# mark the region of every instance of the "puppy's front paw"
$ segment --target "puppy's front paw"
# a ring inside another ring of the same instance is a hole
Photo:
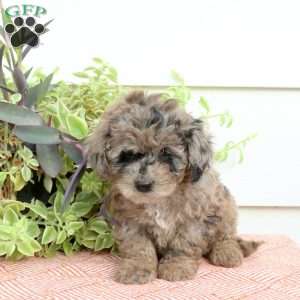
[[[179,281],[190,280],[194,278],[197,272],[198,268],[198,262],[192,259],[186,258],[175,257],[173,258],[169,258],[165,260],[164,260],[159,264],[158,271],[158,277],[165,280],[170,281]]]
[[[226,240],[218,242],[217,242],[214,246],[210,254],[209,255],[209,259],[211,263],[218,266],[229,267],[236,267],[241,265],[242,263],[243,255],[241,250],[239,246],[235,240]]]
[[[143,265],[143,262],[139,262],[131,260],[124,260],[121,264],[121,265],[115,277],[115,280],[120,283],[127,284],[144,284],[149,282],[155,279],[156,277],[156,273],[153,267]]]

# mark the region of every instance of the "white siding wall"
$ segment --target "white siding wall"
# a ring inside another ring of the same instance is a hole
[[[48,15],[40,19],[42,23],[55,17],[48,33],[42,37],[40,47],[33,50],[26,64],[42,67],[50,71],[59,66],[61,77],[72,80],[70,74],[88,65],[93,56],[100,56],[111,62],[118,70],[122,84],[133,86],[145,86],[150,90],[158,90],[171,83],[169,73],[171,69],[175,69],[185,77],[188,85],[193,87],[194,102],[190,103],[188,109],[197,115],[196,101],[200,95],[206,97],[216,111],[229,110],[235,118],[235,123],[232,129],[220,130],[215,124],[211,126],[217,146],[230,139],[238,139],[250,133],[257,132],[259,136],[247,147],[245,161],[242,165],[234,165],[234,159],[219,167],[223,179],[236,197],[241,209],[241,231],[262,233],[269,232],[286,233],[299,240],[300,192],[299,176],[300,160],[300,42],[299,38],[300,26],[300,2],[296,0],[248,0],[243,1],[231,0],[163,0],[147,0],[73,1],[69,0],[55,1],[37,0],[25,1],[3,0],[5,6],[26,3],[42,5],[48,9]]]

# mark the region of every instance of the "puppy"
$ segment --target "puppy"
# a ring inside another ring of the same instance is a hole
[[[143,284],[158,278],[173,281],[193,279],[197,271],[199,259],[204,256],[214,265],[226,267],[238,267],[242,262],[243,258],[251,254],[260,243],[239,239],[236,234],[237,212],[236,205],[229,191],[220,181],[217,173],[212,167],[213,152],[210,137],[206,134],[203,122],[199,119],[195,119],[177,106],[176,101],[172,99],[165,101],[161,100],[159,95],[147,95],[139,91],[130,94],[123,100],[115,104],[104,113],[98,126],[88,140],[88,153],[90,162],[101,178],[111,183],[111,188],[105,204],[112,221],[114,234],[122,260],[115,279],[119,282],[130,284],[136,283]]]

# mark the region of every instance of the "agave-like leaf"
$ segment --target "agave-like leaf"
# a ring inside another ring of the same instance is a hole
[[[70,181],[64,195],[63,203],[62,207],[62,211],[64,211],[67,206],[77,187],[85,171],[87,163],[87,159],[85,156],[72,176],[71,175]]]
[[[53,76],[53,72],[52,74],[48,75],[45,79],[36,85],[30,88],[29,89],[28,95],[25,103],[24,104],[25,106],[30,107],[34,106],[37,102],[45,96],[49,89],[50,85]]]
[[[36,147],[37,154],[37,158],[42,168],[47,175],[53,178],[57,176],[62,168],[63,164],[63,162],[58,150],[58,145],[43,145],[37,144]]]
[[[42,125],[43,121],[39,115],[32,111],[26,108],[12,104],[3,102],[0,102],[0,120],[9,123],[22,126],[35,126]]]
[[[23,73],[18,65],[16,65],[14,66],[13,75],[14,81],[16,85],[19,92],[20,93],[23,95],[25,94],[28,89],[28,88],[27,84],[26,79]]]
[[[67,142],[62,142],[61,146],[66,153],[74,162],[78,164],[82,161],[83,157],[83,154],[81,150],[74,144],[66,143]]]
[[[33,69],[33,67],[31,67],[31,68],[27,70],[24,74],[26,80],[27,80]]]
[[[57,129],[45,126],[16,126],[14,130],[13,131],[16,136],[23,141],[28,143],[35,144],[44,144],[48,145],[55,144],[59,144],[61,141],[60,134],[58,130]]]
[[[4,99],[8,100],[9,98],[7,91],[8,92],[5,88],[6,88],[6,82],[4,73],[3,68],[3,58],[4,54],[5,46],[3,45],[0,50],[0,82],[2,86],[1,88]]]

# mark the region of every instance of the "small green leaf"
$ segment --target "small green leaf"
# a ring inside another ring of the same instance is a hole
[[[72,222],[69,222],[66,227],[67,231],[69,235],[72,235],[81,228],[83,227],[84,223],[83,221],[76,221]]]
[[[58,249],[59,251],[60,246],[53,243],[48,246],[50,247],[45,248],[44,252],[44,256],[48,258],[55,256],[55,255],[57,252]]]
[[[97,239],[98,235],[98,233],[94,231],[87,230],[86,229],[82,235],[82,238],[87,241],[95,241]]]
[[[45,207],[44,203],[38,200],[36,200],[35,203],[31,203],[29,206],[32,211],[39,216],[46,220],[47,218],[48,211],[46,205]]]
[[[185,84],[183,77],[176,71],[175,70],[171,70],[171,76],[174,81],[178,84],[183,85]]]
[[[57,129],[45,126],[16,126],[14,130],[13,131],[16,136],[23,141],[28,143],[37,144],[48,144],[46,145],[59,144],[61,141],[59,132]]]
[[[78,217],[81,217],[85,215],[93,208],[94,204],[87,201],[88,202],[76,202],[72,204],[71,209],[74,214]]]
[[[219,122],[220,126],[224,126],[224,125],[226,121],[226,115],[225,114],[221,114],[219,118]]]
[[[5,181],[8,174],[7,172],[0,172],[0,189],[2,187]]]
[[[32,176],[32,173],[30,169],[27,165],[24,165],[21,170],[21,174],[25,182],[31,181],[30,180]]]
[[[73,75],[80,78],[89,78],[89,75],[83,72],[74,72]]]
[[[14,124],[20,126],[38,126],[43,124],[43,122],[40,116],[36,113],[26,108],[12,104],[1,102],[0,103],[0,120],[5,122]]]
[[[43,233],[42,239],[42,243],[43,245],[47,244],[56,240],[57,236],[57,232],[53,226],[46,226],[46,227]]]
[[[43,185],[47,192],[50,193],[51,193],[51,191],[53,186],[53,182],[50,176],[46,175],[45,175],[43,179]]]
[[[0,225],[0,240],[3,240],[8,241],[12,239],[13,239],[13,227],[12,227],[8,225]]]
[[[30,244],[33,249],[34,252],[37,252],[42,250],[42,248],[38,241],[34,240],[36,239],[30,238],[29,241],[30,239]]]
[[[99,251],[106,248],[111,248],[113,246],[114,242],[113,238],[112,238],[111,234],[106,234],[104,235],[100,235],[97,237],[94,250],[97,251]]]
[[[61,214],[62,205],[63,201],[63,195],[59,192],[57,192],[55,197],[54,202],[53,209],[54,213],[56,216]]]
[[[63,230],[64,231],[60,231],[57,237],[56,244],[61,244],[66,240],[67,236],[66,232]]]
[[[24,239],[22,240],[18,240],[16,244],[17,246],[18,251],[22,254],[26,256],[34,256],[35,249],[34,248],[32,245],[32,240],[30,239]]]
[[[240,148],[238,148],[239,154],[239,159],[238,163],[242,163],[244,160],[244,154],[242,149]]]
[[[9,208],[8,207],[5,211],[3,219],[3,224],[6,225],[13,225],[18,222],[19,218],[15,211],[13,209]]]
[[[81,243],[87,248],[92,249],[96,248],[95,247],[96,240],[83,240]]]
[[[28,166],[33,167],[31,168],[35,168],[39,166],[39,164],[37,160],[32,158],[33,159],[31,159],[27,162]]]
[[[6,255],[8,257],[12,255],[15,250],[16,247],[14,242],[12,241],[0,241],[0,256]]]
[[[89,223],[89,227],[88,225],[89,230],[92,230],[98,233],[98,234],[102,234],[108,231],[109,230],[109,226],[108,225],[104,220],[96,219]]]
[[[226,160],[228,157],[228,152],[225,148],[225,150],[217,151],[215,154],[215,160],[222,162]]]
[[[88,134],[88,126],[86,121],[77,116],[73,115],[68,115],[66,119],[67,123],[67,128],[68,130],[71,135],[78,139],[82,139],[86,137]]]
[[[63,249],[66,255],[68,256],[72,255],[72,244],[69,242],[71,241],[65,240],[63,244]]]
[[[24,148],[19,150],[18,150],[17,154],[18,153],[23,160],[23,161],[27,163],[27,161],[28,163],[31,158],[32,160],[33,154],[32,152],[28,147],[24,146]]]
[[[11,101],[11,103],[16,104],[22,99],[22,95],[19,93],[15,93],[17,94],[13,94],[10,99]]]
[[[12,242],[8,242],[7,245],[7,257],[11,257],[15,251],[16,249],[16,245],[14,241],[10,241]]]
[[[40,233],[40,229],[37,223],[33,221],[29,221],[27,224],[26,228],[26,232],[30,237],[34,238],[38,237]]]
[[[233,118],[228,112],[228,117],[226,127],[228,128],[232,126],[233,122]]]
[[[206,99],[204,97],[200,97],[199,104],[200,102],[200,104],[205,110],[207,114],[210,112],[210,108],[208,103]]]
[[[22,190],[26,183],[26,182],[23,178],[20,172],[19,171],[16,175],[14,182],[14,190],[16,191],[18,191]]]
[[[66,119],[70,112],[67,107],[63,104],[63,102],[59,100],[58,102],[57,100],[57,114],[59,122],[65,130],[66,129],[68,128],[68,127]]]

